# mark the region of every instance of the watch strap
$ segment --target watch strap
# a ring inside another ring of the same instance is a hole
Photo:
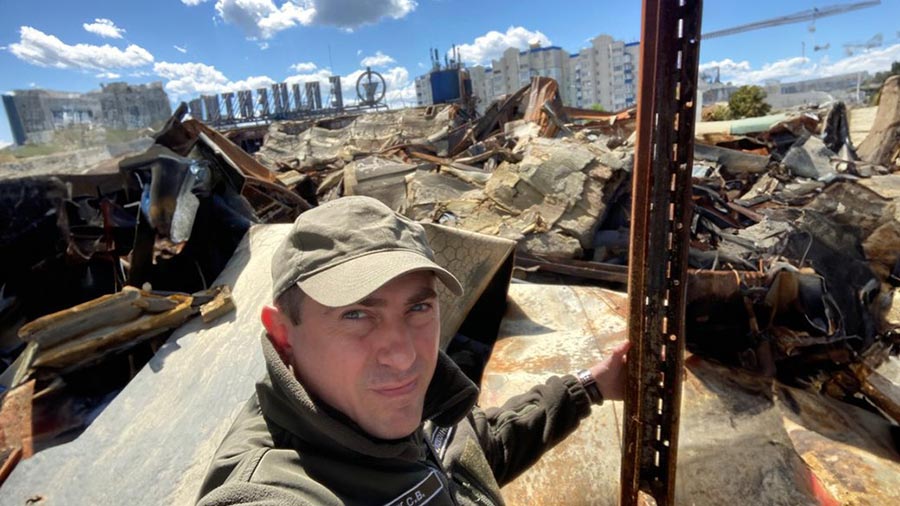
[[[585,389],[592,404],[601,405],[604,399],[595,379],[588,369],[583,369],[578,371],[575,375],[581,384]]]

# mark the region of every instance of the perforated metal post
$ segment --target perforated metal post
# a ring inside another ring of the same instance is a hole
[[[677,445],[683,368],[686,279],[691,213],[691,178],[696,89],[702,4],[701,0],[644,0],[643,7],[636,150],[633,189],[629,274],[629,338],[632,344],[628,359],[629,384],[626,393],[621,491],[621,505],[653,504],[670,505],[674,503]]]

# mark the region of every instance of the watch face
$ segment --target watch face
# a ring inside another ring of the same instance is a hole
[[[595,380],[588,370],[580,370],[577,374],[579,380],[583,386],[587,387],[595,384]]]

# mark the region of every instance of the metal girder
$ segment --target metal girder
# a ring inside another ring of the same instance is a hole
[[[628,333],[632,344],[628,357],[628,382],[625,405],[621,505],[653,504],[670,505],[674,503],[676,461],[683,367],[685,298],[691,212],[691,173],[702,2],[698,0],[644,0],[643,6],[636,148],[633,187],[628,294],[629,304]]]

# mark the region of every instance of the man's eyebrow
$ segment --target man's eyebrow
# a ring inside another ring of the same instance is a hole
[[[436,290],[430,286],[425,286],[408,298],[406,302],[407,304],[411,304],[423,301],[437,296]]]

